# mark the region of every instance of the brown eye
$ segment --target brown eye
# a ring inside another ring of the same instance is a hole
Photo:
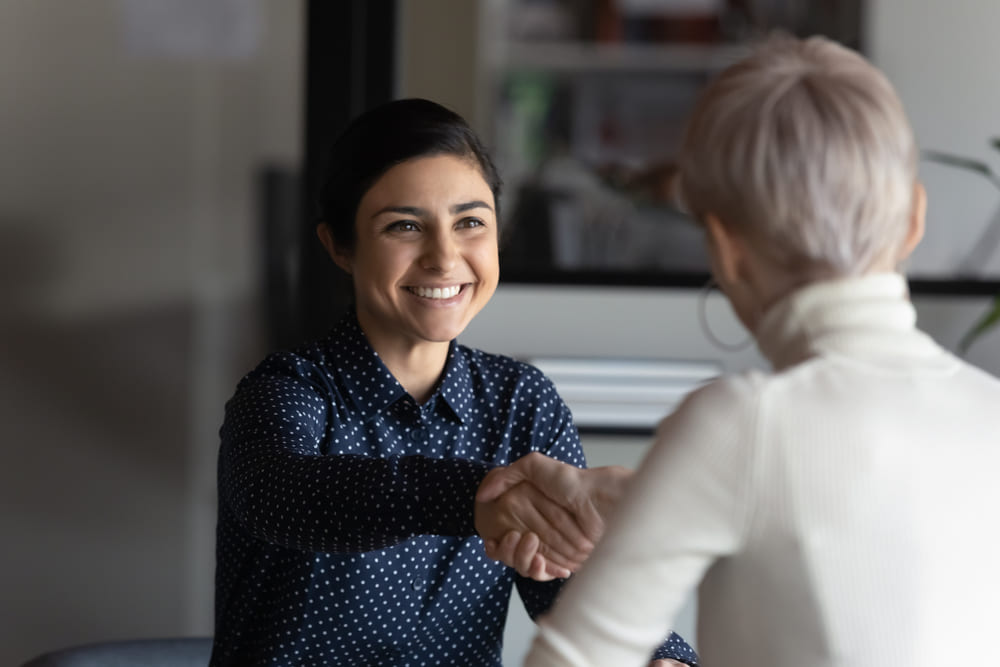
[[[399,232],[418,231],[419,228],[416,222],[409,220],[401,220],[388,224],[385,231],[394,232]]]
[[[471,217],[460,220],[456,227],[463,228],[472,228],[485,226],[485,222],[478,218]]]

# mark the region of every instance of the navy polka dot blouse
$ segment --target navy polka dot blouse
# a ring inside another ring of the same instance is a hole
[[[327,338],[303,348],[270,356],[240,382],[226,409],[219,456],[215,642],[211,665],[500,665],[502,633],[513,583],[532,617],[546,611],[562,582],[538,583],[487,557],[473,526],[474,494],[487,471],[536,450],[581,467],[585,461],[570,413],[547,378],[531,366],[452,343],[441,384],[426,404],[418,405],[386,369],[351,314]],[[695,662],[689,647],[673,634],[657,655]]]

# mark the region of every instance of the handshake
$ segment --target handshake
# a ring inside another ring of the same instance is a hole
[[[475,528],[485,542],[487,556],[513,567],[523,576],[542,581],[567,577],[581,566],[603,533],[605,524],[633,472],[619,465],[582,469],[534,452],[507,466],[490,471],[479,486],[475,504]]]

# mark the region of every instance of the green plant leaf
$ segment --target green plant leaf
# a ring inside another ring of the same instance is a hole
[[[982,162],[961,156],[943,152],[931,150],[926,150],[922,152],[926,159],[941,163],[978,172],[992,179],[992,172],[987,164]]]
[[[997,177],[986,163],[966,157],[953,154],[934,150],[926,150],[921,153],[925,159],[952,166],[969,170],[980,174],[986,178],[996,187],[1000,190],[1000,178]]]
[[[967,351],[974,341],[991,329],[1000,324],[1000,293],[994,298],[992,306],[963,337],[959,344],[959,349],[963,354]]]

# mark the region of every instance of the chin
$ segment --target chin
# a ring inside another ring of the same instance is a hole
[[[424,327],[422,333],[422,337],[426,340],[433,342],[450,342],[459,336],[466,328],[467,322],[459,324],[451,325],[440,325]]]

